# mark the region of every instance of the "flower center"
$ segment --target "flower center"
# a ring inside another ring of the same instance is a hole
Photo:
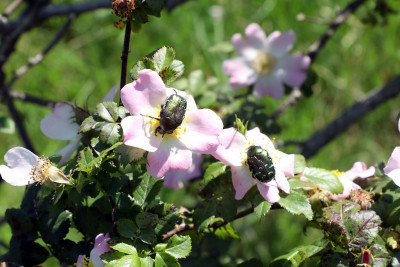
[[[276,60],[271,54],[270,52],[261,50],[257,52],[257,54],[255,58],[251,63],[251,67],[255,69],[258,73],[264,74],[268,74],[272,71],[275,66]]]
[[[346,172],[341,172],[338,170],[332,170],[331,172],[337,176],[338,177],[339,177]]]
[[[83,259],[78,262],[81,265],[79,266],[86,267],[93,267],[93,265],[89,258],[87,256],[83,256]],[[75,264],[74,262],[74,266],[77,266],[76,262]]]
[[[35,182],[40,182],[42,185],[46,180],[50,179],[51,181],[58,182],[62,181],[66,182],[70,182],[63,172],[54,166],[52,164],[48,158],[43,156],[37,159],[38,164],[33,166],[32,167],[30,173],[29,173],[31,177]]]

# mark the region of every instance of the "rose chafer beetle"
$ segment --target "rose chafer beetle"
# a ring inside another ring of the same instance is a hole
[[[252,177],[262,182],[268,182],[272,180],[275,176],[275,169],[271,158],[266,150],[259,146],[253,145],[249,147],[247,154],[247,159],[246,164],[248,165],[249,169],[252,174]]]
[[[158,133],[162,134],[162,138],[166,134],[172,134],[174,130],[178,128],[182,123],[185,117],[186,110],[187,106],[187,102],[186,99],[179,95],[175,90],[176,94],[170,95],[166,100],[165,104],[161,105],[160,118],[149,117],[160,121],[160,125],[155,129],[155,136]]]

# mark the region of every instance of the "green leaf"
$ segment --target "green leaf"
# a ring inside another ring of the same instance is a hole
[[[165,0],[146,0],[146,2],[152,9],[161,10],[164,6],[164,4]]]
[[[234,192],[227,192],[226,194],[222,195],[222,197],[217,200],[216,212],[226,221],[232,221],[235,217],[237,213],[237,202],[234,196]]]
[[[133,81],[138,79],[138,74],[141,70],[148,69],[155,70],[154,64],[152,60],[150,58],[146,57],[145,56],[142,60],[137,62],[130,71],[130,75]]]
[[[9,134],[13,134],[15,131],[15,122],[10,118],[6,116],[2,115],[0,115],[0,133]]]
[[[101,126],[102,126],[100,129],[100,139],[101,141],[110,145],[112,145],[119,141],[121,138],[121,126],[117,123],[102,123]]]
[[[203,201],[198,208],[194,210],[193,216],[193,220],[194,226],[198,231],[202,231],[206,229],[212,220],[214,219],[216,210],[216,201]]]
[[[134,190],[133,195],[136,204],[143,207],[146,201],[152,201],[159,192],[162,186],[162,181],[160,181],[160,180],[150,176],[150,174],[146,172],[146,173],[142,175],[142,176],[138,178],[141,179],[140,182],[139,186]]]
[[[170,85],[173,81],[175,81],[178,74],[176,71],[169,67],[165,68],[164,68],[159,74],[163,81],[166,86]]]
[[[162,47],[155,52],[152,58],[154,63],[155,71],[159,73],[160,72],[165,68],[169,67],[172,63],[175,57],[175,51],[170,47],[164,47],[166,46]]]
[[[235,113],[235,119],[234,126],[236,130],[240,133],[245,136],[246,134],[247,129],[249,120],[245,124],[240,118],[239,119]]]
[[[230,240],[239,239],[239,235],[235,232],[230,223],[216,229],[214,233],[217,236],[224,240]]]
[[[178,259],[180,258],[184,258],[190,254],[191,248],[191,240],[189,236],[185,236],[173,235],[168,241],[165,251],[167,253]]]
[[[98,122],[92,117],[94,116],[89,116],[82,122],[80,127],[78,131],[81,133],[87,132],[93,129],[97,126]]]
[[[106,263],[106,267],[122,267],[120,266],[127,267],[139,267],[143,266],[140,259],[137,255],[126,255],[118,260],[112,261],[107,264]]]
[[[70,222],[73,214],[69,211],[62,211],[58,216],[54,218],[50,218],[50,214],[45,214],[40,222],[40,231],[42,235],[42,238],[46,243],[55,244],[59,242],[64,239],[68,232],[70,226]]]
[[[184,65],[182,61],[178,60],[173,60],[173,61],[170,66],[171,69],[176,73],[175,75],[175,79],[176,79],[182,75],[184,71]]]
[[[316,168],[308,168],[304,173],[304,175],[310,182],[315,184],[326,190],[330,191],[334,194],[339,194],[343,192],[343,186],[336,175],[331,172],[327,170]]]
[[[301,181],[296,178],[289,178],[288,181],[290,185],[290,189],[292,190],[297,189],[302,189],[306,187],[310,187],[310,183],[309,182],[305,182]]]
[[[101,158],[95,158],[93,155],[92,151],[89,147],[85,147],[84,149],[79,152],[78,157],[78,166],[79,166],[77,170],[79,171],[83,171],[89,173],[91,172],[93,168],[97,168],[100,166]]]
[[[271,203],[268,202],[268,201],[264,201],[262,202],[254,208],[254,212],[259,219],[260,219],[266,215],[269,211],[271,207]]]
[[[117,103],[113,102],[103,102],[96,105],[96,109],[99,116],[106,121],[112,123],[112,122],[116,122],[118,118],[118,108]]]
[[[217,162],[210,164],[207,168],[204,175],[203,183],[206,184],[210,181],[214,179],[225,172],[227,166],[224,163],[220,162]]]
[[[136,255],[137,257],[137,251],[135,247],[131,245],[124,243],[118,243],[116,244],[111,244],[110,247],[114,250],[125,253],[126,254],[132,255]]]
[[[306,166],[306,160],[304,156],[300,154],[295,154],[294,171],[295,174],[302,173],[304,170]]]
[[[147,212],[141,212],[143,213],[139,213],[136,217],[136,222],[139,228],[149,228],[158,223],[158,216],[155,214]]]
[[[278,267],[285,266],[300,266],[302,262],[323,250],[328,244],[328,240],[320,240],[322,241],[318,241],[311,245],[306,245],[297,247],[286,254],[274,259],[270,264],[270,266],[280,266]]]
[[[155,233],[154,229],[145,228],[147,229],[142,229],[139,235],[140,240],[147,244],[154,245],[157,241],[157,237]]]
[[[132,221],[124,218],[122,219],[117,220],[116,224],[117,226],[117,230],[120,235],[124,237],[131,238],[135,237],[137,233],[137,228],[136,224]]]
[[[342,200],[329,207],[323,209],[323,218],[322,225],[325,235],[335,244],[348,249],[351,251],[359,251],[363,248],[368,247],[377,236],[379,231],[379,226],[382,222],[379,216],[377,216],[375,212],[370,210],[361,210],[361,207],[356,203],[346,200]]]
[[[281,206],[291,213],[296,215],[300,214],[304,214],[308,220],[312,220],[313,214],[310,203],[306,197],[297,193],[292,193],[290,194],[285,196],[281,196],[280,200],[278,202]]]
[[[162,252],[156,254],[155,263],[155,267],[167,267],[165,266],[172,267],[179,267],[180,265],[177,259],[171,255],[167,253],[162,253]]]

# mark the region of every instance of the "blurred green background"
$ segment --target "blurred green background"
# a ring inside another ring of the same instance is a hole
[[[326,24],[307,21],[297,21],[297,14],[302,13],[308,17],[321,19],[326,22],[335,17],[336,13],[347,5],[349,1],[316,0],[311,2],[306,0],[291,1],[287,0],[198,0],[185,3],[169,13],[163,10],[161,18],[151,17],[150,23],[144,25],[141,32],[132,36],[128,68],[132,67],[136,61],[159,47],[167,45],[176,49],[176,58],[185,62],[185,75],[200,68],[209,76],[217,77],[222,84],[229,80],[222,72],[221,65],[224,59],[234,57],[235,53],[213,52],[209,48],[223,42],[228,42],[234,33],[242,33],[247,25],[253,22],[259,23],[266,32],[294,30],[298,38],[293,51],[307,52],[308,48],[328,29]],[[304,98],[280,117],[278,121],[282,128],[281,135],[274,136],[279,140],[304,140],[338,116],[355,101],[359,100],[376,87],[381,86],[400,73],[400,53],[398,38],[400,34],[400,16],[396,14],[383,18],[372,12],[377,1],[369,0],[338,31],[321,52],[312,67],[318,76],[318,81],[313,87],[314,94],[309,98]],[[119,83],[121,56],[124,33],[113,26],[113,22],[117,20],[109,8],[78,16],[60,43],[49,53],[41,64],[31,69],[12,86],[14,90],[57,101],[67,100],[92,110],[114,84]],[[396,118],[400,110],[399,99],[395,98],[380,106],[324,148],[309,161],[310,165],[330,169],[348,170],[355,161],[364,161],[369,165],[387,161],[393,148],[400,144]],[[300,216],[293,217],[284,211],[273,211],[260,221],[253,216],[238,220],[232,224],[242,238],[230,245],[223,243],[213,243],[226,247],[227,253],[216,255],[220,262],[229,262],[229,255],[246,259],[255,257],[267,262],[297,246],[318,239],[319,235],[311,229],[304,233],[302,229],[307,220]],[[5,66],[7,78],[31,57],[42,51],[65,21],[64,17],[54,17],[24,35],[18,42],[17,49]],[[27,129],[39,154],[49,155],[62,148],[67,143],[49,139],[40,132],[40,121],[51,109],[16,101]],[[0,186],[0,220],[6,209],[19,206],[24,188],[11,186],[3,182]],[[165,189],[164,197],[180,206],[190,207],[196,200],[193,196],[189,196],[184,189],[175,192]],[[1,140],[0,155],[4,155],[9,148],[23,145],[17,133],[9,134],[0,133]],[[0,240],[7,245],[11,236],[10,228],[3,223],[0,227]],[[281,103],[264,97],[263,102],[270,113]],[[0,105],[0,116],[8,116],[8,111],[4,105]],[[1,0],[0,11],[4,9],[13,0]],[[394,0],[390,2],[394,9],[400,10],[400,1]],[[56,0],[54,4],[78,2]],[[0,244],[0,256],[7,250]]]

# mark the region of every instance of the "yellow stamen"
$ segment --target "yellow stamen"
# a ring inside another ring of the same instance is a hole
[[[253,68],[259,73],[264,74],[268,74],[272,71],[275,66],[276,60],[271,54],[270,52],[266,51],[260,51],[262,50],[258,51],[256,57],[250,65]]]
[[[50,160],[46,157],[43,156],[37,159],[38,164],[33,166],[29,174],[35,182],[40,182],[42,185],[46,180],[50,179],[52,181],[62,183],[70,183],[69,179],[67,178],[63,172],[54,166],[52,164]]]

